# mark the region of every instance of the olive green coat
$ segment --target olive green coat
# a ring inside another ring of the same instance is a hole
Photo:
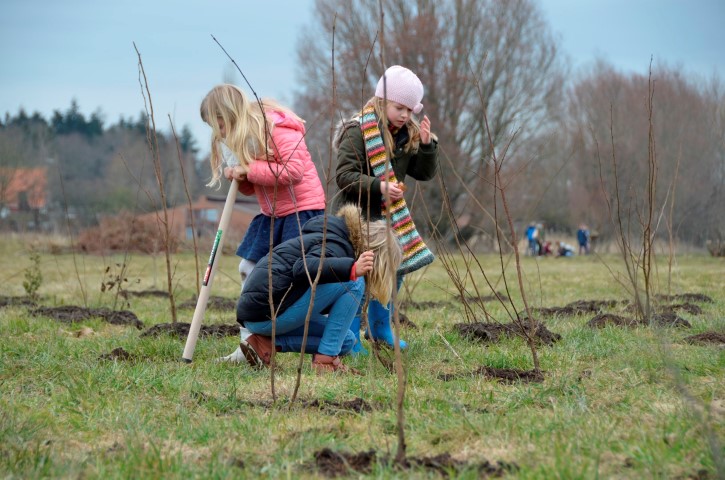
[[[337,150],[336,182],[340,190],[337,196],[337,204],[351,203],[360,205],[364,216],[367,216],[369,199],[370,219],[374,220],[382,217],[382,203],[381,180],[374,175],[365,150],[365,144],[359,122],[354,119],[342,124],[338,130],[335,142]],[[403,146],[396,146],[391,163],[396,177],[399,182],[403,182],[408,175],[419,181],[427,181],[434,177],[438,168],[438,150],[437,141],[434,137],[429,145],[420,144],[417,151],[404,152]]]

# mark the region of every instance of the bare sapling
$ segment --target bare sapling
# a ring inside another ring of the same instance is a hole
[[[139,78],[146,114],[146,134],[148,147],[152,157],[155,176],[159,190],[160,200],[162,210],[161,214],[157,214],[157,220],[161,233],[166,263],[167,292],[169,296],[171,318],[174,325],[177,321],[177,315],[173,285],[171,262],[171,239],[170,222],[162,170],[158,139],[151,93],[139,50],[133,43],[138,58]]]
[[[200,290],[200,268],[198,250],[196,225],[194,212],[192,206],[192,199],[189,191],[188,182],[186,176],[183,158],[182,157],[179,140],[175,130],[173,122],[170,115],[168,115],[177,151],[177,157],[179,165],[186,197],[189,209],[189,219],[191,230],[195,263],[196,281],[195,285],[197,297],[199,296]]]
[[[654,83],[650,66],[646,107],[648,119],[647,174],[645,193],[640,204],[634,192],[626,199],[620,189],[621,181],[618,170],[613,114],[613,107],[610,105],[610,128],[611,160],[613,171],[612,186],[614,190],[610,200],[602,173],[602,162],[599,158],[600,170],[600,183],[605,195],[609,217],[615,231],[615,239],[620,250],[627,274],[628,283],[622,283],[632,298],[636,316],[639,320],[649,323],[653,321],[653,284],[652,269],[655,256],[654,241],[657,231],[655,219],[657,177],[658,169],[653,117]],[[636,246],[637,237],[639,237],[640,245]],[[598,145],[595,138],[598,159]],[[635,218],[639,225],[634,224]],[[632,231],[638,226],[637,232]]]
[[[477,259],[468,242],[458,233],[454,236],[460,255],[472,261],[465,261],[465,275],[460,275],[453,261],[442,261],[452,281],[457,288],[467,316],[470,320],[475,320],[475,316],[468,313],[474,311],[469,304],[466,285],[461,279],[470,278],[472,286],[478,291],[473,275],[476,269],[482,276],[492,293],[516,327],[518,332],[525,340],[530,350],[535,373],[539,375],[541,371],[536,342],[536,334],[539,327],[527,300],[516,233],[506,197],[506,185],[502,180],[502,169],[505,163],[506,156],[514,136],[506,143],[499,155],[488,122],[488,118],[483,95],[478,80],[473,80],[483,107],[481,121],[488,140],[483,150],[492,165],[493,180],[480,179],[492,187],[492,195],[493,214],[489,215],[492,219],[499,256],[501,278],[503,282],[507,298],[502,298],[497,292],[484,269]],[[515,305],[506,276],[506,266],[508,262],[504,260],[504,252],[508,249],[512,250],[515,261],[518,288],[524,307],[525,319]],[[450,202],[444,195],[444,204],[454,229],[457,229],[455,218]],[[499,223],[498,205],[500,201],[503,208],[508,232],[504,232]],[[477,296],[480,307],[484,312],[487,321],[491,319],[483,304],[480,293]],[[447,250],[439,238],[439,257],[445,257]],[[441,191],[446,192],[445,184],[441,183]],[[482,204],[477,202],[478,207],[485,210]],[[455,174],[463,182],[459,172]],[[477,173],[473,178],[479,178]],[[475,262],[476,268],[472,268]]]
[[[392,294],[393,315],[389,320],[393,323],[394,331],[394,362],[397,380],[396,405],[396,426],[398,441],[394,463],[404,465],[406,461],[407,451],[407,445],[405,437],[405,421],[404,402],[407,383],[406,372],[402,360],[402,353],[400,347],[400,333],[399,306],[397,296],[397,289],[393,287]],[[384,72],[386,68],[384,32],[385,28],[385,16],[382,0],[379,0],[379,21],[378,34],[380,38],[379,47],[379,59]],[[386,114],[387,110],[386,104],[387,100],[387,82],[383,74],[383,125],[387,124]],[[389,209],[385,209],[385,222],[392,227],[392,220]],[[392,204],[389,192],[386,188],[384,202],[388,205]],[[386,162],[385,178],[388,177],[390,162]],[[379,353],[375,350],[378,346],[373,343],[373,347],[376,357],[380,358]]]

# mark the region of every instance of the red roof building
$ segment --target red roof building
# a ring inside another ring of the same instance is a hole
[[[48,184],[46,167],[38,167],[36,168],[0,168],[0,208],[5,208],[15,212],[20,211],[45,210],[47,204],[47,190]]]

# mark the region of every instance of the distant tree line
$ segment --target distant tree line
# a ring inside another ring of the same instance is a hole
[[[146,114],[142,111],[136,119],[121,117],[117,123],[105,126],[102,112],[98,110],[87,117],[81,112],[76,101],[72,100],[69,108],[64,111],[56,110],[49,120],[37,112],[30,115],[21,108],[16,114],[6,113],[0,124],[0,168],[48,167],[48,208],[56,224],[60,225],[69,220],[80,227],[97,224],[102,217],[124,211],[143,213],[161,208],[160,199],[147,137],[148,123]],[[198,148],[189,126],[179,128],[175,126],[180,144],[177,150],[176,139],[169,133],[157,132],[161,164],[167,195],[167,206],[172,207],[187,201],[179,162],[183,163],[188,188],[194,200],[204,190],[209,168],[198,157]],[[165,120],[156,118],[157,125]]]

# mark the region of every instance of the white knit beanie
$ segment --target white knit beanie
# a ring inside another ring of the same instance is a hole
[[[421,101],[424,94],[424,88],[419,78],[410,70],[397,64],[388,68],[378,82],[375,93],[375,97],[385,98],[389,101],[397,102],[409,108],[416,114],[420,113],[423,107]]]

